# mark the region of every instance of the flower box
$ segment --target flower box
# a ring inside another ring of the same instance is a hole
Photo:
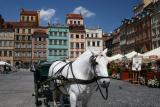
[[[148,80],[154,79],[154,72],[147,72],[145,78],[147,83]]]
[[[130,71],[126,70],[120,73],[120,79],[123,80],[129,80],[129,72]]]

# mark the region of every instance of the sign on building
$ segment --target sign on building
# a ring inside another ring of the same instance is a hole
[[[132,66],[132,70],[135,71],[141,71],[142,58],[140,57],[134,57],[133,59]]]

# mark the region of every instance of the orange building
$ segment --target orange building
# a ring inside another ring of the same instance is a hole
[[[14,48],[14,56],[13,61],[14,59],[14,65],[17,66],[21,67],[22,68],[29,68],[31,64],[32,60],[32,38],[34,30],[34,28],[40,27],[39,26],[39,12],[37,11],[30,11],[22,9],[21,8],[20,15],[20,22],[6,22],[7,27],[8,26],[12,26],[15,31],[15,35],[14,42],[15,43]]]
[[[74,60],[85,51],[85,30],[83,18],[81,14],[67,14],[66,21],[66,22],[69,27],[69,60],[73,60],[72,61]]]

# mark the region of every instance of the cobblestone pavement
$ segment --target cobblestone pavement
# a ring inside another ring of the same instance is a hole
[[[127,82],[116,80],[111,80],[111,83],[109,89],[109,97],[107,101],[103,100],[99,92],[97,92],[93,94],[91,99],[88,104],[88,107],[160,107],[160,89],[153,88],[149,88],[145,86],[140,86],[131,84]],[[8,74],[0,74],[0,107],[35,107],[34,102],[34,97],[32,97],[33,89],[33,76],[31,72],[27,71],[19,71],[19,72]]]

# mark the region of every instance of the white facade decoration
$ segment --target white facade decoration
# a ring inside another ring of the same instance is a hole
[[[101,28],[87,28],[85,29],[86,33],[86,50],[97,51],[102,51],[103,50],[103,46],[102,35],[103,35],[102,30]]]

